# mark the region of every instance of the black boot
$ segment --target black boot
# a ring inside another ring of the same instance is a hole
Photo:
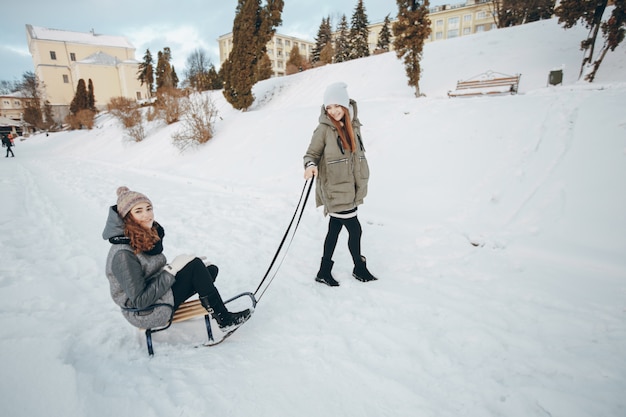
[[[366,264],[366,258],[363,256],[361,256],[359,261],[355,261],[355,266],[353,270],[353,276],[358,280],[364,282],[373,281],[378,279],[372,275],[368,270]]]
[[[334,278],[331,273],[332,268],[335,263],[331,260],[323,257],[321,260],[320,270],[318,272],[315,279],[318,282],[323,283],[332,287],[340,285]]]
[[[229,312],[223,302],[218,292],[216,291],[206,296],[200,297],[201,305],[213,316],[221,330],[225,331],[230,330],[241,325],[251,317],[251,311],[248,309],[234,313]]]

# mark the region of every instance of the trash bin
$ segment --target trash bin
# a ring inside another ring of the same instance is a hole
[[[549,76],[549,84],[551,85],[555,85],[562,84],[563,75],[563,71],[564,70],[560,69],[558,70],[554,70],[550,71]]]

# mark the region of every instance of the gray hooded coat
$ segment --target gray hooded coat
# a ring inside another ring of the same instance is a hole
[[[113,205],[109,210],[107,221],[102,235],[103,239],[109,240],[113,243],[109,252],[106,263],[106,275],[109,281],[111,297],[119,307],[144,308],[154,304],[162,303],[173,306],[174,300],[171,288],[175,281],[175,277],[162,269],[166,264],[166,257],[161,253],[150,255],[143,252],[136,255],[131,247],[124,238],[124,223]],[[172,308],[164,306],[152,309],[148,311],[135,313],[122,310],[123,315],[133,325],[140,328],[147,328],[160,327],[167,324],[172,312]]]
[[[357,149],[353,152],[342,148],[338,132],[323,107],[319,119],[319,124],[314,132],[309,146],[304,157],[304,166],[311,162],[318,166],[318,177],[316,183],[316,207],[324,205],[324,214],[335,213],[352,209],[363,203],[363,200],[367,194],[369,175],[369,168],[361,138],[360,128],[361,124],[358,118],[357,105],[354,100],[350,100],[350,111]]]

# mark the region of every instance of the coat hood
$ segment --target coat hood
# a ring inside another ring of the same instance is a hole
[[[104,229],[102,235],[103,239],[108,240],[114,237],[124,236],[124,222],[117,212],[117,206],[111,206],[109,209],[108,215]]]

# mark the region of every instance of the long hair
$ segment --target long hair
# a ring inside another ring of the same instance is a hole
[[[130,212],[124,217],[124,233],[130,240],[130,244],[133,249],[135,254],[151,250],[160,239],[154,223],[150,230],[147,230],[136,222],[133,218]]]
[[[356,148],[355,134],[354,133],[350,116],[349,110],[341,105],[344,111],[344,116],[341,121],[337,121],[329,115],[329,118],[332,122],[336,128],[338,132],[344,149],[348,149],[352,152],[354,152]]]

